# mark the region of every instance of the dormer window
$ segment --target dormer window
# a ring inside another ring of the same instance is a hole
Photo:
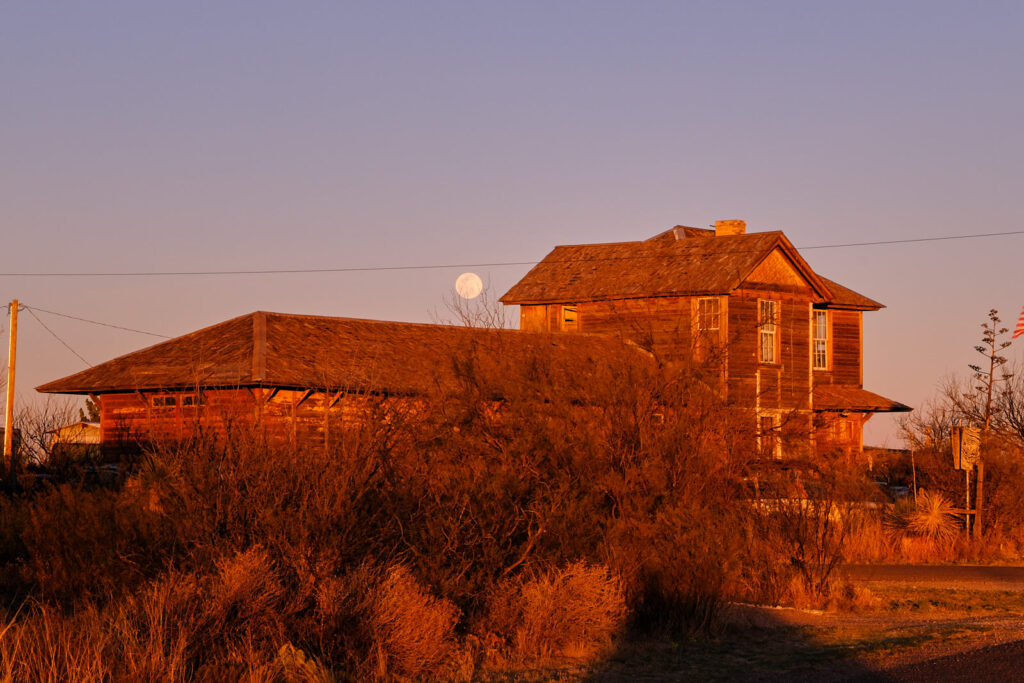
[[[563,305],[561,308],[562,313],[561,318],[561,331],[578,331],[579,326],[578,321],[578,306],[574,304],[572,305]]]

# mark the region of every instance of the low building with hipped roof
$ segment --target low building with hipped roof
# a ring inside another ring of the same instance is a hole
[[[100,440],[108,451],[184,439],[201,431],[223,434],[233,427],[257,425],[272,439],[306,447],[329,447],[347,423],[364,418],[368,409],[382,399],[403,398],[409,404],[430,395],[461,390],[460,382],[475,381],[484,401],[503,400],[501,382],[489,390],[486,378],[545,374],[545,381],[572,400],[572,393],[607,373],[613,361],[652,365],[651,355],[633,343],[605,335],[557,335],[509,330],[261,312],[241,316],[128,354],[40,387],[39,392],[87,395],[100,409]]]

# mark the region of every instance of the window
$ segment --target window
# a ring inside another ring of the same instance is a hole
[[[718,298],[698,298],[697,321],[697,328],[699,333],[716,333],[707,335],[715,338],[720,329],[720,302]]]
[[[828,312],[824,310],[813,310],[812,328],[813,332],[812,337],[813,369],[818,370],[829,370],[828,345]]]
[[[174,407],[177,403],[175,396],[164,395],[162,396],[154,396],[152,399],[152,405],[155,407]]]
[[[181,397],[181,405],[185,407],[193,407],[198,406],[202,403],[202,399],[200,395],[196,394],[186,394]]]
[[[759,300],[759,359],[761,363],[776,363],[778,358],[777,326],[778,322],[778,302],[771,300]]]
[[[711,357],[720,341],[721,322],[720,299],[713,297],[697,298],[694,312],[694,321],[695,329],[694,340],[695,358],[700,361],[706,361]]]
[[[578,310],[576,305],[562,305],[562,312],[561,329],[564,331],[578,331]]]
[[[759,443],[762,455],[764,457],[778,460],[782,458],[781,447],[781,442],[777,417],[772,415],[763,415],[759,417]]]

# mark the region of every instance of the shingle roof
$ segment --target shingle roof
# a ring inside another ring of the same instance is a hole
[[[419,393],[453,380],[453,351],[474,347],[485,351],[479,356],[492,357],[497,362],[529,361],[529,351],[542,351],[557,362],[551,367],[561,367],[568,381],[584,382],[587,374],[612,354],[622,352],[624,342],[609,336],[528,333],[515,330],[490,330],[451,326],[259,312],[245,315],[120,357],[81,372],[37,387],[43,393],[100,393],[121,391],[256,386],[291,388],[330,388],[391,393]],[[626,353],[642,353],[635,346]]]
[[[820,276],[833,294],[828,303],[835,307],[875,310],[886,307],[884,305],[827,278]]]
[[[780,249],[804,276],[823,302],[858,308],[880,308],[881,304],[818,276],[801,257],[781,231],[775,231],[716,237],[713,231],[683,226],[677,226],[645,241],[558,246],[530,271],[499,300],[506,304],[524,304],[578,302],[631,298],[727,294],[740,286],[746,277],[775,249]]]
[[[813,391],[813,404],[815,410],[830,411],[875,412],[907,412],[913,410],[909,406],[858,387],[850,385],[817,385]]]

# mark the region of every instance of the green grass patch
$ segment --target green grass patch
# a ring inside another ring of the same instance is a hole
[[[933,610],[1005,613],[1024,613],[1024,592],[995,590],[964,590],[960,589],[889,587],[872,587],[871,591],[877,597],[884,608],[893,611],[927,612]]]

